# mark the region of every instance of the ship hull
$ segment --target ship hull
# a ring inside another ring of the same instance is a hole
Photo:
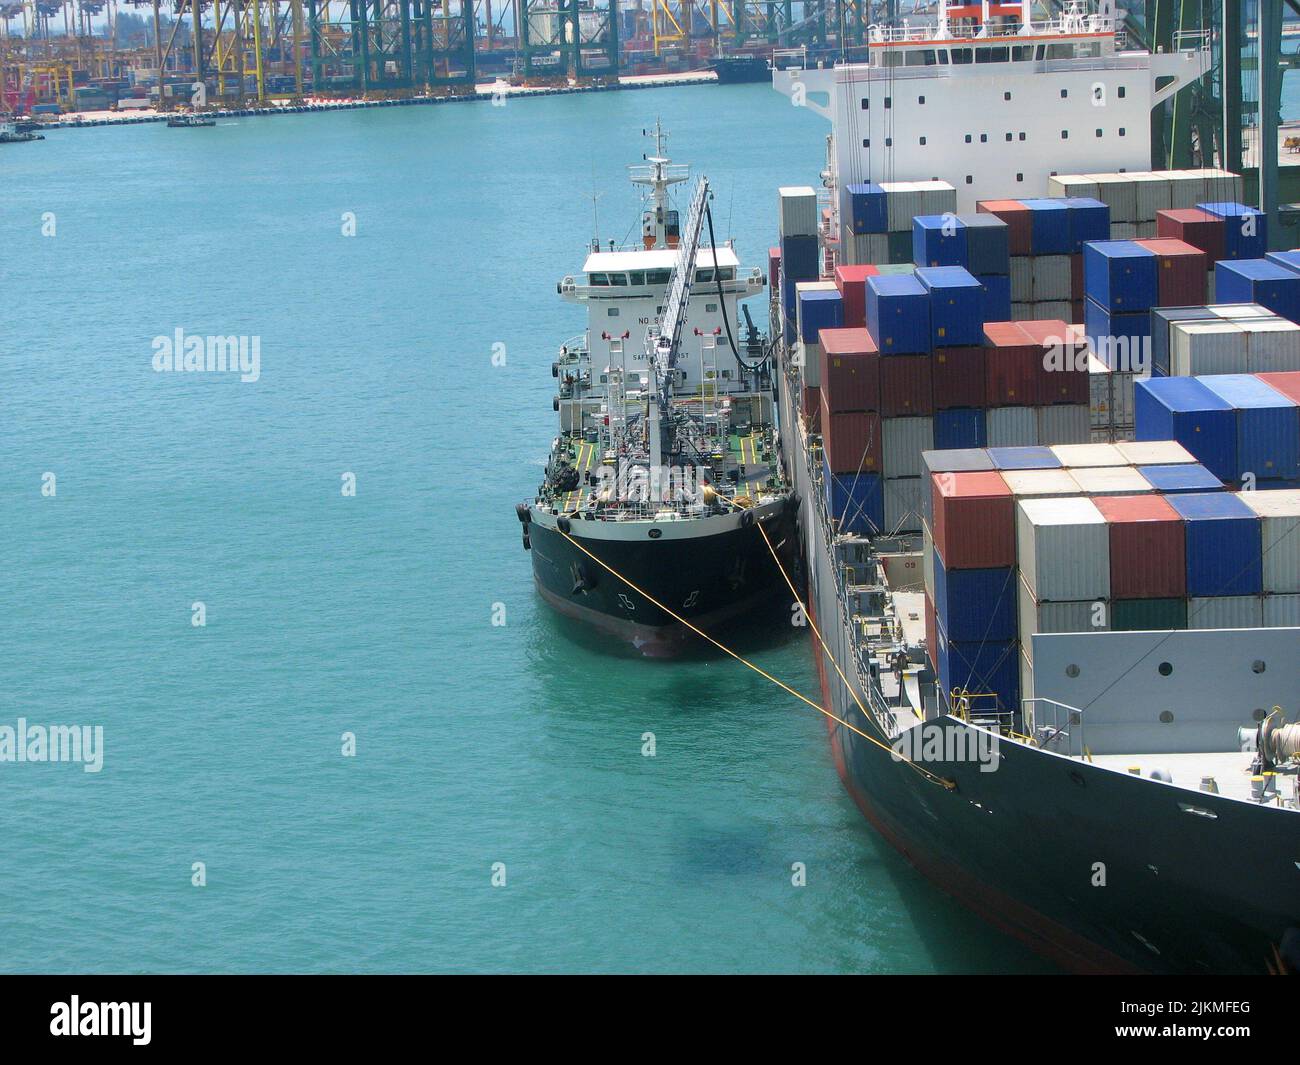
[[[534,577],[540,596],[556,610],[629,642],[648,657],[674,657],[698,639],[688,628],[651,601],[656,601],[709,634],[786,589],[763,532],[786,564],[794,555],[793,519],[789,507],[782,501],[758,508],[748,525],[732,517],[662,524],[628,523],[621,529],[606,528],[619,523],[572,521],[566,534],[553,516],[535,513],[528,527]],[[680,527],[711,524],[692,536]],[[653,539],[648,532],[658,527],[661,535]]]
[[[767,60],[761,56],[738,56],[717,59],[712,63],[712,68],[716,75],[719,84],[731,84],[769,82],[771,78],[771,70]]]
[[[796,429],[783,429],[783,448],[795,488],[804,499],[800,514],[808,576],[809,614],[825,642],[814,640],[824,709],[852,727],[829,721],[832,758],[845,788],[870,824],[923,874],[963,904],[1067,969],[1079,972],[1266,973],[1284,933],[1300,924],[1300,853],[1291,812],[1180,789],[1012,742],[998,744],[996,771],[985,772],[972,760],[933,758],[924,767],[956,786],[947,789],[859,733],[880,734],[857,704],[867,698],[860,688],[851,693],[828,662],[826,651],[843,667],[853,661],[850,633],[833,574],[833,550],[813,503],[813,481]],[[924,725],[969,735],[977,730],[950,717]],[[798,414],[784,408],[784,426]]]

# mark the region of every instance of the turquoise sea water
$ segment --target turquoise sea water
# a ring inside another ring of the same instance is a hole
[[[817,180],[826,128],[761,86],[704,87],[224,122],[209,131],[146,126],[61,132],[0,157],[0,723],[102,724],[105,768],[0,763],[0,971],[1040,971],[1043,966],[934,890],[874,836],[838,785],[820,718],[735,662],[706,654],[673,664],[643,661],[555,616],[536,599],[512,506],[535,489],[554,428],[550,366],[556,346],[582,329],[582,313],[556,298],[555,281],[580,267],[596,200],[602,234],[622,240],[639,216],[622,168],[646,150],[639,129],[662,115],[675,156],[711,176],[716,218],[757,266],[773,241],[775,186]],[[260,380],[153,372],[151,342],[176,331],[261,337]],[[757,662],[804,693],[816,690],[807,638],[777,618],[738,637]],[[206,863],[206,887],[191,886],[193,862]],[[806,863],[807,887],[791,886],[794,862]],[[657,757],[642,757],[644,732],[656,734]],[[356,757],[341,756],[343,733],[356,734]],[[343,213],[356,216],[356,237],[340,234]],[[506,886],[492,886],[493,863],[505,863]]]

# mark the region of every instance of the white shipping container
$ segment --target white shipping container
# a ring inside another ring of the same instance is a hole
[[[1174,209],[1186,209],[1195,208],[1198,202],[1206,202],[1201,198],[1204,190],[1204,180],[1199,171],[1169,170],[1171,171],[1153,171],[1168,181],[1170,193],[1170,207]]]
[[[922,452],[933,448],[933,419],[929,417],[884,418],[882,435],[883,455],[883,473],[886,478],[919,477],[925,473]]]
[[[1244,184],[1241,176],[1226,170],[1215,168],[1203,168],[1187,172],[1200,176],[1202,183],[1197,203],[1210,202],[1243,202]]]
[[[1033,301],[1033,280],[1035,257],[1029,256],[1011,256],[1010,261],[1010,273],[1011,299],[1013,303],[1028,303]]]
[[[887,478],[883,482],[885,533],[918,532],[922,531],[922,514],[924,493],[929,483],[928,478],[921,477]]]
[[[811,186],[779,187],[779,236],[815,236],[818,232],[817,193]]]
[[[1249,319],[1276,319],[1280,317],[1259,304],[1211,304],[1206,308],[1211,316],[1230,320]]]
[[[1300,595],[1269,595],[1264,598],[1263,613],[1263,626],[1268,627],[1300,627]]]
[[[1239,373],[1247,373],[1247,335],[1237,323],[1224,320],[1211,322],[1193,321],[1172,323],[1170,373],[1174,376],[1192,376]]]
[[[1020,694],[1026,719],[1025,726],[1029,734],[1033,734],[1033,719],[1031,715],[1042,712],[1035,703],[1025,701],[1034,699],[1033,665],[1031,660],[1024,652],[1023,647],[1019,655],[1020,673]],[[1044,721],[1051,720],[1049,717],[1040,719]]]
[[[941,215],[945,213],[955,213],[957,208],[956,188],[949,183],[940,179],[915,182],[920,195],[921,209],[919,213],[929,215]]]
[[[1048,178],[1048,196],[1052,198],[1075,197],[1097,198],[1098,184],[1094,179],[1083,175],[1053,175]]]
[[[1238,498],[1245,503],[1260,517],[1263,578],[1263,590],[1267,593],[1300,593],[1300,490],[1258,490],[1238,493]]]
[[[1247,319],[1234,322],[1246,332],[1247,348],[1247,372],[1254,373],[1293,371],[1300,370],[1300,325],[1284,319]]]
[[[887,234],[854,235],[848,232],[849,227],[845,226],[841,247],[847,250],[846,263],[850,265],[873,265],[887,263],[889,259],[889,239]]]
[[[1037,305],[1031,302],[1013,302],[1011,305],[1011,321],[1030,321],[1034,320],[1038,317],[1037,310]]]
[[[923,582],[926,595],[932,605],[935,601],[934,562],[934,552],[933,539],[929,524],[923,522]]]
[[[1100,496],[1150,494],[1153,490],[1151,486],[1137,470],[1128,466],[1076,469],[1071,472],[1083,493],[1090,496]]]
[[[1137,172],[1130,175],[1134,182],[1136,211],[1134,220],[1139,223],[1148,223],[1154,226],[1157,211],[1170,209],[1171,205],[1171,185],[1168,178],[1153,172]]]
[[[1140,238],[1139,228],[1136,223],[1126,222],[1112,222],[1110,229],[1110,236],[1112,240],[1132,240]]]
[[[1136,234],[1138,239],[1149,239],[1156,238],[1158,234],[1158,227],[1157,222],[1153,221],[1136,223]]]
[[[1055,633],[1083,633],[1108,631],[1108,606],[1104,601],[1039,602],[1024,580],[1018,580],[1018,616],[1019,636],[1023,655],[1033,662],[1033,635]]]
[[[881,188],[886,192],[887,227],[890,232],[911,231],[913,217],[921,213],[922,195],[917,183],[908,181],[880,182]]]
[[[1196,459],[1177,441],[1126,441],[1115,445],[1126,461],[1132,465],[1170,465],[1195,463]]]
[[[795,365],[800,367],[800,378],[803,385],[814,387],[820,387],[821,382],[820,375],[822,347],[819,343],[810,343],[796,342],[794,353]]]
[[[1063,444],[1086,443],[1090,438],[1090,409],[1088,405],[1076,404],[1063,404],[1037,408],[1038,440],[1045,442],[1058,442]]]
[[[1015,497],[1055,497],[1076,496],[1080,494],[1079,485],[1070,472],[1062,469],[1031,469],[1027,470],[1002,470],[1002,478]]]
[[[1038,443],[1037,430],[1037,418],[1033,408],[1021,407],[990,408],[986,413],[986,437],[988,447],[1033,446]]]
[[[1085,175],[1097,183],[1096,198],[1107,204],[1110,209],[1110,218],[1112,226],[1116,223],[1133,223],[1140,220],[1137,214],[1137,195],[1132,175],[1125,173],[1104,173]]]
[[[1051,450],[1059,462],[1066,468],[1078,468],[1112,466],[1119,467],[1129,465],[1127,461],[1117,445],[1083,443],[1072,445],[1063,444],[1052,446]]]
[[[1033,304],[1034,310],[1034,318],[1038,320],[1057,320],[1068,321],[1072,310],[1071,303],[1067,300],[1064,301],[1038,301]]]
[[[1263,596],[1231,596],[1227,597],[1191,597],[1188,603],[1188,628],[1197,630],[1212,629],[1258,628],[1263,625]]]
[[[1032,300],[1036,302],[1053,301],[1069,302],[1071,295],[1071,258],[1067,255],[1041,255],[1032,258]],[[1013,299],[1015,297],[1013,277]]]
[[[1109,530],[1104,518],[1090,498],[1023,498],[1017,501],[1017,547],[1019,564],[1026,583],[1038,602],[1075,602],[1109,599],[1110,588]]]

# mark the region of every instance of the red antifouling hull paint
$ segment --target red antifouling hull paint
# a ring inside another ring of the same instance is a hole
[[[1205,294],[1207,270],[1211,267],[1205,252],[1181,239],[1173,238],[1141,239],[1135,242],[1157,255],[1158,302],[1161,307],[1195,306],[1200,304]]]
[[[933,413],[932,368],[932,357],[928,355],[886,355],[881,357],[881,395],[880,412],[887,417],[922,416]]]
[[[872,265],[842,265],[835,268],[834,281],[843,299],[843,319],[845,327],[855,328],[865,328],[865,312],[866,278],[878,274],[878,269]]]
[[[828,409],[834,413],[861,411],[879,412],[880,406],[880,357],[873,339],[865,328],[823,329],[820,334],[822,344],[821,359],[821,388],[826,397]]]
[[[934,404],[935,409],[966,408],[981,408],[985,406],[985,353],[982,347],[938,348],[933,355],[932,368]]]
[[[824,394],[821,400],[821,433],[824,453],[831,472],[837,474],[880,473],[882,464],[882,440],[881,419],[878,414],[863,412],[829,412]]]
[[[976,206],[977,212],[994,214],[1006,222],[1008,227],[1009,249],[1011,255],[1030,255],[1032,247],[1032,210],[1016,200],[986,200],[977,202]]]
[[[1206,253],[1208,262],[1217,262],[1225,257],[1225,239],[1224,220],[1197,208],[1185,209],[1161,210],[1157,212],[1157,238],[1179,239]],[[1203,299],[1198,298],[1190,305],[1200,305]]]
[[[931,475],[934,541],[947,569],[974,569],[1015,566],[1016,560],[1014,498],[1000,474],[995,472],[935,473]]]
[[[1184,525],[1177,511],[1162,497],[1155,495],[1095,497],[1093,501],[1107,521],[1110,541],[1111,595],[1115,599],[1182,598],[1186,593],[1185,536]]]

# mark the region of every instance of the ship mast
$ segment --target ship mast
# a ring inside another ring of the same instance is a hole
[[[668,192],[669,186],[688,180],[687,166],[673,166],[663,147],[668,136],[657,119],[653,132],[643,130],[644,135],[653,137],[655,143],[654,154],[644,157],[647,165],[633,168],[630,179],[634,184],[647,186],[650,190],[650,209],[643,215],[643,242],[646,249],[669,246],[671,236],[669,224],[670,210]]]

